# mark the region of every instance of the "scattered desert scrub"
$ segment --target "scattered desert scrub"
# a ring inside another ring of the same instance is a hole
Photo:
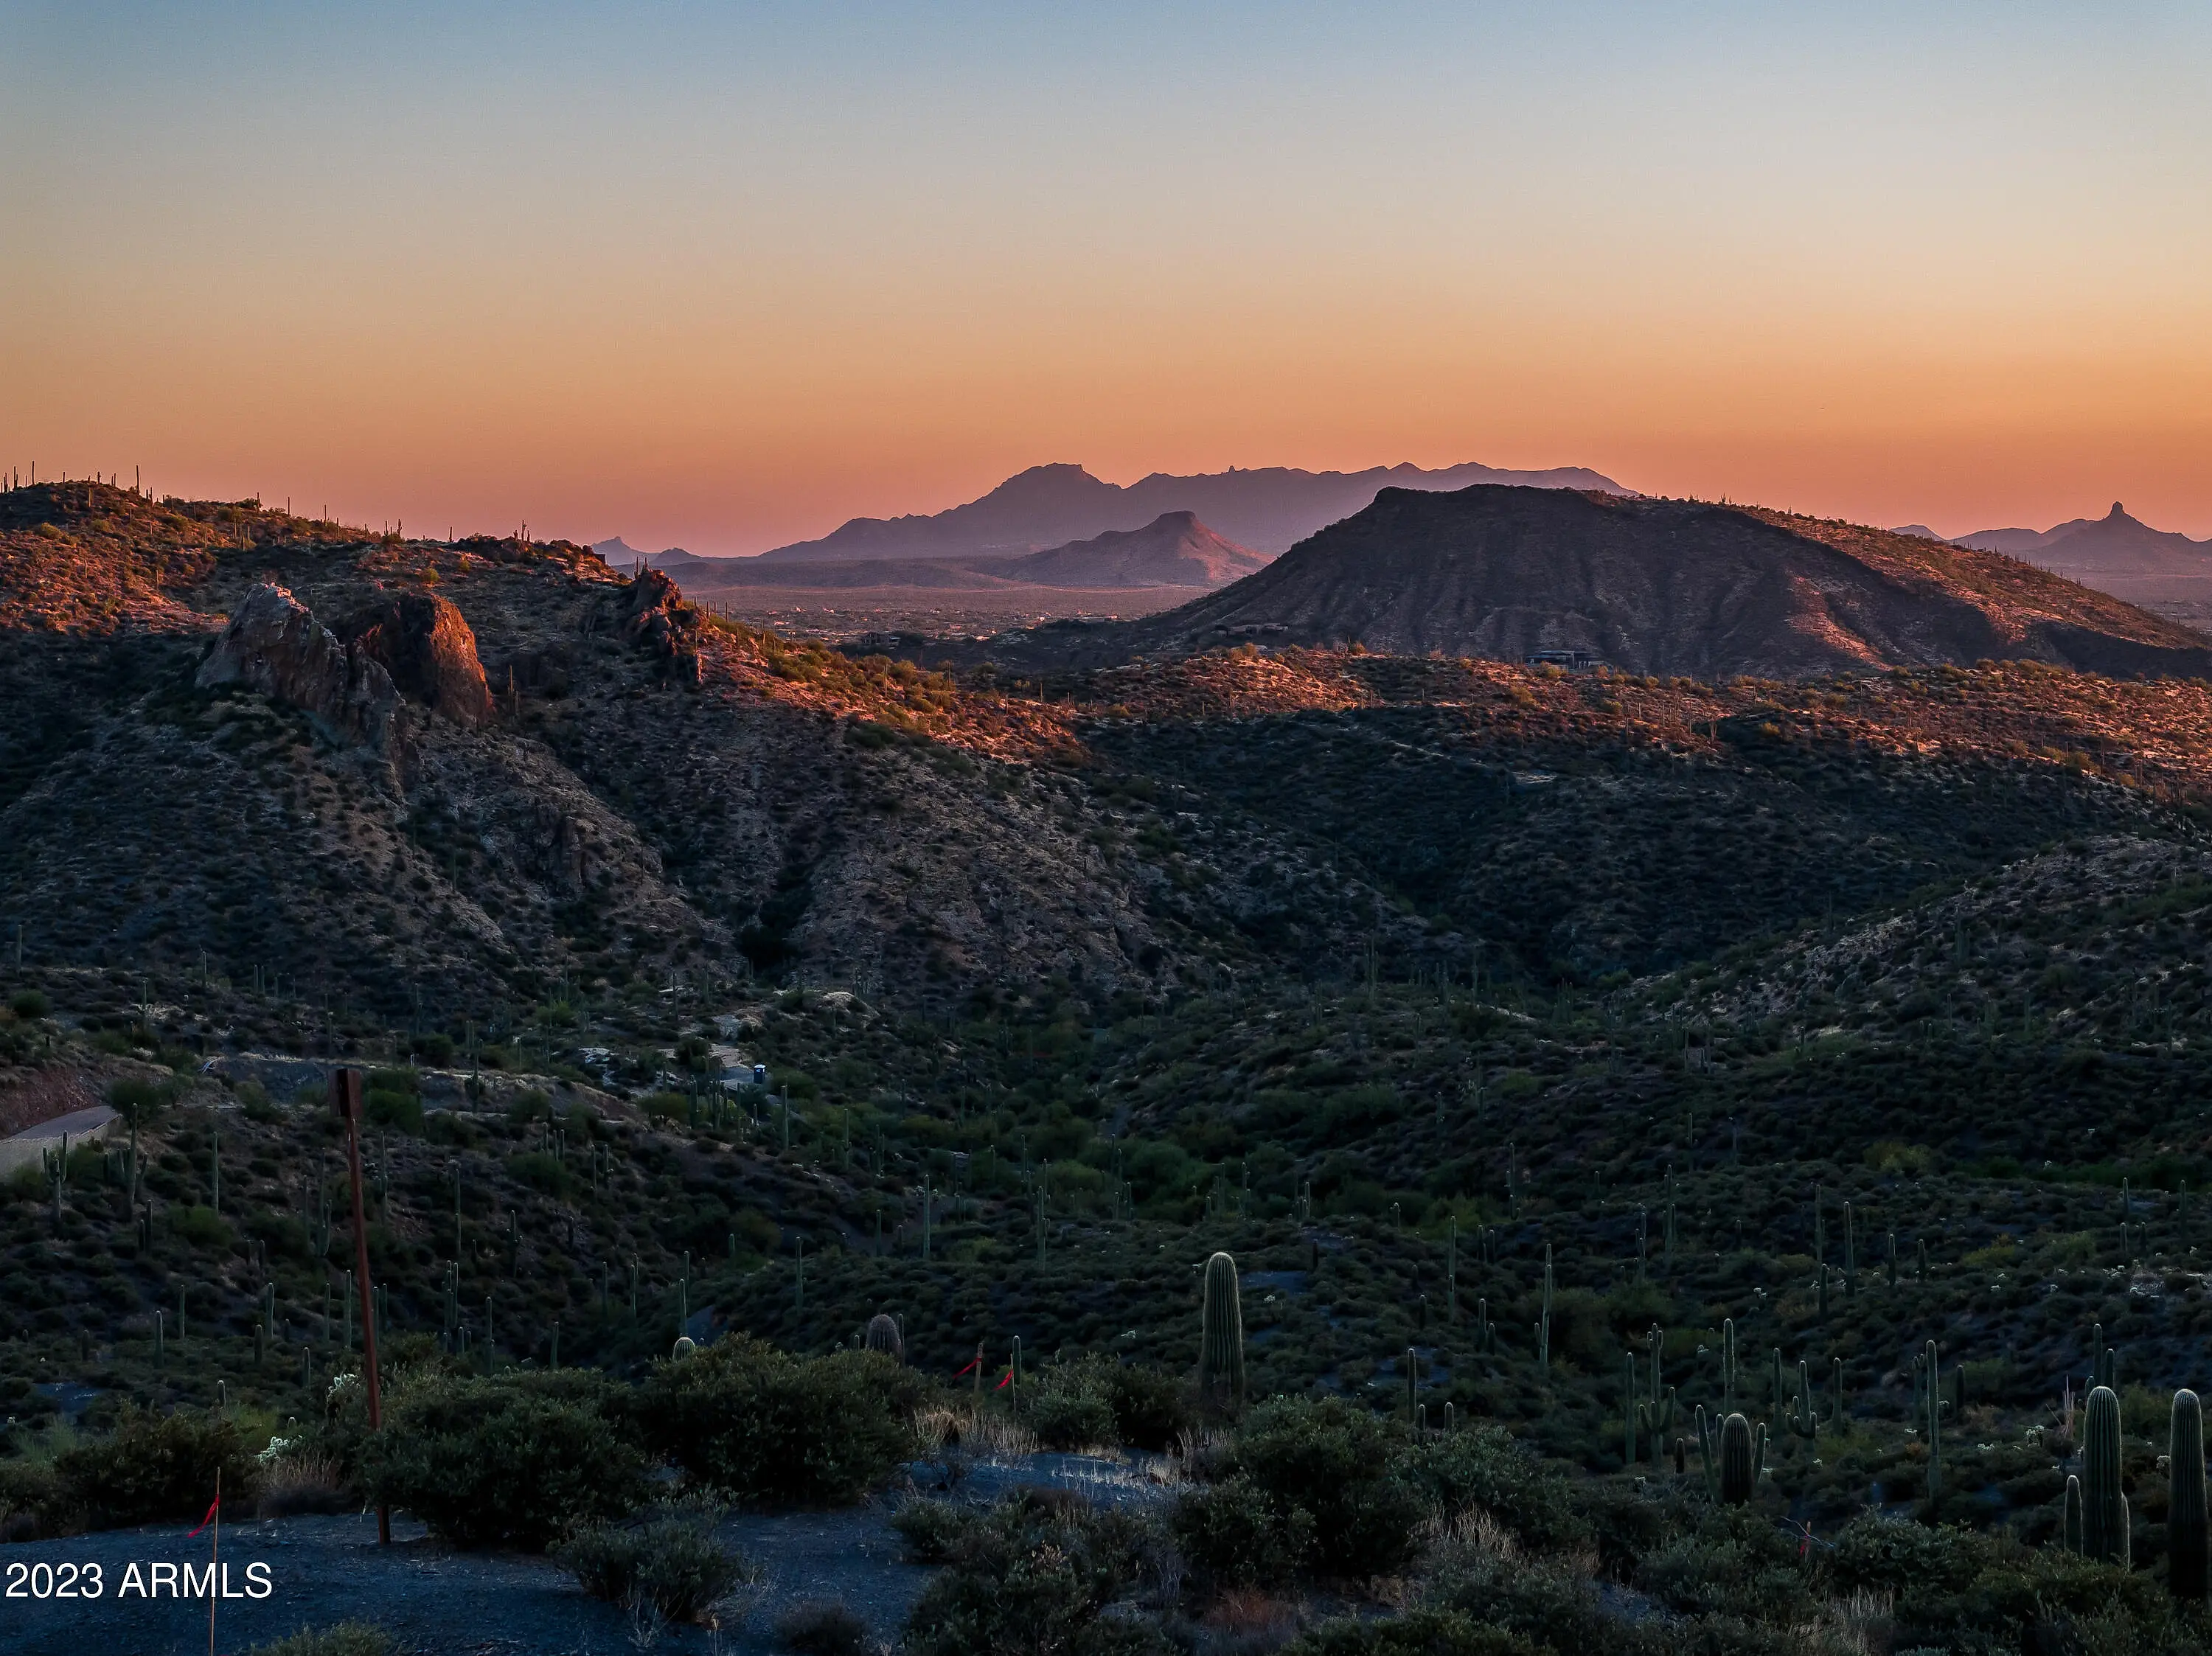
[[[799,1656],[866,1656],[875,1647],[860,1617],[839,1602],[813,1602],[793,1606],[778,1617],[775,1631],[780,1647]]]
[[[884,1482],[916,1446],[914,1417],[923,1385],[912,1373],[880,1354],[851,1351],[800,1360],[744,1335],[729,1335],[697,1352],[657,1364],[639,1399],[638,1411],[648,1442],[703,1486],[747,1501],[840,1504],[856,1500]]]
[[[713,1624],[735,1591],[751,1581],[756,1572],[740,1557],[723,1546],[714,1532],[721,1511],[703,1502],[663,1504],[626,1523],[589,1525],[560,1545],[553,1556],[592,1597],[635,1609],[647,1608],[667,1623]]]
[[[348,1621],[319,1629],[305,1630],[252,1647],[247,1656],[389,1656],[394,1647],[391,1636],[379,1627],[365,1622]]]
[[[386,1395],[383,1427],[358,1437],[354,1474],[369,1501],[410,1511],[442,1538],[461,1546],[507,1546],[542,1550],[578,1524],[623,1516],[641,1503],[645,1492],[645,1462],[619,1412],[617,1390],[603,1378],[576,1370],[542,1376],[461,1377],[423,1367],[400,1377]]]

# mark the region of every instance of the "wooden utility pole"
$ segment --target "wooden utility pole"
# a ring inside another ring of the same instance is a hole
[[[364,1214],[360,1143],[363,1077],[359,1070],[341,1067],[333,1072],[332,1096],[337,1111],[347,1127],[349,1164],[356,1268],[356,1279],[360,1302],[369,1426],[373,1431],[380,1428],[380,1388],[373,1295]],[[380,1503],[378,1515],[380,1545],[390,1544],[389,1507]]]

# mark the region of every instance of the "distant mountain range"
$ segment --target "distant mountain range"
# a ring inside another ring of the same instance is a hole
[[[735,588],[841,591],[903,587],[977,591],[1030,586],[1091,590],[1158,587],[1213,588],[1264,567],[1267,557],[1224,538],[1188,511],[1166,513],[1137,531],[1115,531],[1019,556],[773,561],[767,558],[698,559],[684,553],[647,560],[672,573],[688,591],[702,592]]]
[[[1954,544],[2002,553],[2094,585],[2115,577],[2130,579],[2212,579],[2212,541],[2199,542],[2176,532],[2157,531],[2127,513],[2117,501],[2105,518],[2072,519],[2042,532],[2023,528],[1996,529],[1957,537]]]
[[[1591,658],[1633,673],[1790,677],[1839,670],[2029,657],[2119,676],[2153,673],[2212,675],[2212,650],[2202,636],[2106,594],[2008,556],[1915,535],[1800,517],[1762,508],[1481,484],[1450,494],[1386,488],[1365,510],[1321,531],[1254,574],[1170,611],[1113,625],[1002,637],[977,648],[1009,664],[1051,652],[1072,666],[1236,643],[1352,645],[1397,655]]]
[[[1126,488],[1098,479],[1078,464],[1037,465],[1016,475],[977,500],[933,515],[852,519],[824,538],[778,548],[762,555],[763,561],[782,563],[884,559],[931,560],[1014,557],[1117,531],[1140,531],[1170,512],[1193,514],[1239,547],[1270,555],[1280,553],[1320,528],[1364,509],[1383,487],[1447,491],[1484,482],[1631,494],[1601,474],[1579,467],[1524,472],[1468,464],[1431,471],[1407,464],[1349,473],[1271,468],[1183,476],[1157,472]]]
[[[677,547],[650,553],[631,546],[619,536],[591,545],[591,549],[611,567],[627,572],[636,565],[671,570],[691,567],[721,565],[732,560],[702,556]]]

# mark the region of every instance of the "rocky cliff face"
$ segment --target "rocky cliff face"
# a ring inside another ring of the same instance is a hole
[[[490,721],[495,711],[471,628],[458,607],[441,596],[408,592],[352,614],[337,623],[334,632],[354,652],[382,667],[403,697],[470,728]]]
[[[199,688],[240,683],[309,713],[331,738],[386,754],[395,741],[399,696],[392,677],[384,666],[362,648],[345,645],[285,587],[264,583],[252,587],[234,612],[195,677]]]

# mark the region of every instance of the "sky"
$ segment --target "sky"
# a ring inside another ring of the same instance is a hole
[[[1589,465],[1643,492],[1723,497],[1950,533],[2102,514],[2115,499],[2158,526],[2212,535],[2212,4],[1881,3],[1165,4],[236,5],[0,3],[0,467],[134,475],[163,493],[270,500],[417,533],[494,530],[743,553],[825,532],[848,517],[941,510],[1030,464],[1073,460],[1111,480],[1237,466]]]

